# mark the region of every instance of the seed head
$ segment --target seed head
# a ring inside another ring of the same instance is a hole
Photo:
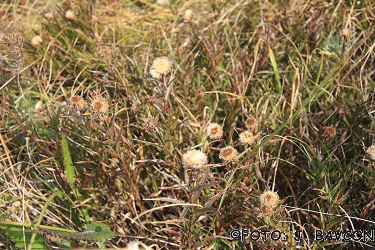
[[[144,118],[145,124],[146,125],[144,125],[146,129],[151,131],[155,129],[159,124],[159,116],[154,117],[152,116],[149,117],[145,119]]]
[[[258,124],[257,120],[255,120],[257,119],[253,117],[249,117],[245,122],[245,125],[247,129],[251,131],[255,131]]]
[[[154,78],[159,79],[161,76],[166,74],[171,70],[172,66],[172,61],[167,57],[158,57],[160,58],[156,58],[153,62],[150,71],[150,75]]]
[[[323,129],[324,129],[322,136],[325,138],[330,139],[334,138],[336,134],[336,130],[335,127],[332,126],[328,127],[325,126]]]
[[[165,6],[170,4],[169,0],[158,0],[156,1],[158,5],[159,4],[161,6]]]
[[[345,27],[342,31],[342,35],[347,39],[349,39],[351,37],[352,33],[350,29],[346,28]]]
[[[104,113],[108,111],[109,106],[107,100],[101,97],[99,97],[94,99],[93,99],[91,103],[91,106],[94,112],[100,113]]]
[[[38,101],[34,108],[34,112],[36,113],[40,113],[39,114],[43,112],[45,108],[44,103],[42,101]]]
[[[239,138],[241,143],[244,144],[253,145],[255,142],[257,136],[252,133],[253,132],[247,131],[243,131],[245,132],[240,133]]]
[[[75,15],[73,11],[72,10],[68,10],[65,14],[65,17],[68,19],[75,19]]]
[[[266,191],[260,195],[260,201],[262,206],[265,206],[271,208],[276,208],[278,204],[279,200],[279,196],[276,192],[270,191]]]
[[[221,138],[223,134],[223,130],[221,126],[217,123],[210,123],[207,127],[207,135],[212,139],[217,139]]]
[[[183,154],[182,158],[184,165],[185,165],[192,168],[200,168],[202,165],[207,164],[208,160],[208,158],[206,154],[198,150],[189,150],[184,154]]]
[[[76,95],[72,96],[71,96],[69,100],[72,105],[80,110],[81,110],[85,109],[86,105],[86,103],[82,97],[78,96],[74,96]]]
[[[375,161],[375,145],[373,145],[369,147],[366,151],[366,152],[371,160]]]
[[[38,35],[36,36],[34,36],[31,41],[31,44],[35,47],[41,46],[40,45],[43,41],[42,37]]]
[[[46,19],[51,20],[53,17],[53,13],[51,12],[49,12],[45,14]]]
[[[227,161],[234,161],[235,159],[238,155],[238,151],[234,148],[232,146],[228,146],[226,147],[221,149],[219,156],[222,160]]]
[[[191,21],[194,17],[195,15],[193,11],[190,9],[186,9],[188,10],[185,10],[183,17],[186,22],[187,22]]]

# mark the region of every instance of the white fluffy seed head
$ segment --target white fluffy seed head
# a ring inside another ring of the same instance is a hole
[[[183,154],[182,158],[184,165],[185,165],[192,168],[200,168],[202,165],[207,164],[208,160],[208,159],[207,155],[199,150],[189,150],[184,154]]]

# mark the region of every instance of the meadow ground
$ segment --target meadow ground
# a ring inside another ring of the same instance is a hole
[[[349,1],[215,0],[149,0],[120,1],[112,0],[5,0],[0,3],[0,101],[0,249],[76,249],[80,248],[151,249],[375,249],[375,148],[374,144],[375,80],[375,3],[371,0]]]

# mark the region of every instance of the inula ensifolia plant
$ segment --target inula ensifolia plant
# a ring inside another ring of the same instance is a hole
[[[90,100],[91,100],[90,104],[91,108],[94,113],[105,113],[108,111],[109,105],[107,100],[100,91],[101,90],[95,90],[90,93]]]
[[[182,159],[185,166],[192,168],[200,168],[204,165],[207,164],[208,160],[207,154],[206,154],[199,150],[188,150],[184,155],[183,153]]]
[[[235,161],[235,159],[238,155],[238,151],[233,147],[232,146],[228,146],[226,147],[221,149],[219,155],[220,158],[224,161]]]
[[[252,132],[255,132],[257,128],[258,124],[258,123],[257,119],[253,117],[250,117],[245,121],[245,125],[248,130]]]
[[[375,161],[375,145],[371,145],[373,146],[368,147],[366,151],[366,152],[368,156],[371,160]]]
[[[206,130],[207,132],[207,136],[211,138],[212,139],[220,139],[223,135],[223,131],[222,126],[217,123],[211,123],[207,126]]]
[[[160,79],[162,76],[167,74],[172,68],[173,64],[172,65],[172,60],[167,57],[157,57],[153,62],[150,69],[150,74],[153,78],[158,79]]]
[[[256,141],[257,135],[255,135],[251,132],[247,130],[239,134],[239,139],[242,144],[250,145],[254,145]]]

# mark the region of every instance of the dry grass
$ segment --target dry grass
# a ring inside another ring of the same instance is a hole
[[[318,241],[312,238],[316,230],[369,230],[374,228],[374,156],[366,155],[366,149],[373,144],[374,128],[373,120],[375,75],[375,5],[369,0],[356,1],[354,5],[347,1],[312,0],[308,1],[173,1],[162,7],[159,1],[85,1],[9,0],[0,4],[1,78],[0,183],[0,221],[32,226],[40,219],[43,225],[79,230],[91,221],[103,222],[120,235],[104,245],[80,242],[79,247],[124,247],[135,239],[155,249],[369,249],[375,242]],[[287,235],[287,241],[253,241],[247,236],[243,242],[229,238],[233,229],[248,230],[279,230]],[[74,168],[74,182],[66,171],[66,159],[62,151],[62,139],[66,136]],[[173,65],[153,78],[149,70],[157,68],[153,60],[161,57]],[[222,136],[207,135],[207,126],[216,122],[224,132]],[[259,196],[267,190],[276,191],[280,200],[265,201]],[[189,150],[198,150],[208,155],[190,159],[182,157]],[[239,153],[224,156],[221,149],[232,146]],[[303,239],[297,243],[293,238],[294,230],[303,230]],[[57,192],[65,195],[56,195],[44,210],[48,198]],[[242,143],[250,134],[255,136],[250,143]]]

